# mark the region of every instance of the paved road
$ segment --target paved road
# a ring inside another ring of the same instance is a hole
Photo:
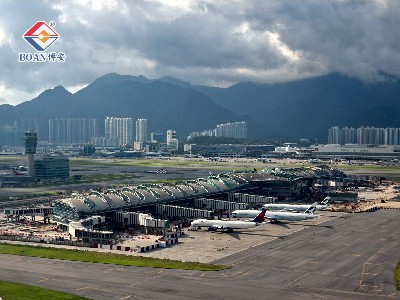
[[[233,264],[233,269],[217,272],[205,272],[126,267],[62,261],[4,255],[0,255],[0,280],[11,280],[69,292],[96,299],[257,299],[261,298],[274,299],[368,299],[400,298],[400,293],[395,290],[393,283],[393,269],[400,256],[398,233],[400,222],[399,211],[385,210],[371,213],[351,214],[300,231],[289,236],[256,246],[215,262]]]

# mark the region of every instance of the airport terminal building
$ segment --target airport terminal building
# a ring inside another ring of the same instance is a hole
[[[160,185],[158,184],[146,184],[135,186],[127,186],[119,190],[109,189],[104,192],[91,191],[87,194],[76,194],[69,198],[56,200],[54,204],[54,220],[65,223],[79,220],[95,214],[105,214],[121,210],[127,210],[159,203],[165,203],[182,200],[193,199],[199,197],[212,196],[218,194],[225,193],[250,184],[242,173],[227,173],[218,175],[211,175],[207,178],[200,178],[196,180],[189,180],[181,183]]]
[[[258,193],[268,196],[289,200],[293,198],[306,197],[311,193],[311,189],[316,182],[320,182],[322,177],[327,178],[340,178],[344,176],[340,170],[327,167],[314,167],[310,168],[301,168],[285,170],[275,169],[267,169],[259,172],[255,171],[233,172],[215,175],[211,175],[206,178],[200,178],[172,184],[145,184],[134,186],[128,186],[117,189],[110,189],[100,192],[95,190],[85,194],[75,194],[70,197],[56,200],[54,204],[54,220],[63,224],[78,221],[96,215],[104,215],[106,222],[112,223],[115,218],[116,212],[129,211],[145,208],[153,207],[157,204],[175,204],[184,202],[188,203],[194,199],[205,198],[229,199],[229,194],[240,192]]]
[[[400,145],[369,145],[347,144],[343,145],[335,144],[329,144],[327,145],[318,145],[312,153],[312,157],[317,158],[331,158],[356,159],[373,159],[377,160],[382,159],[400,159]]]

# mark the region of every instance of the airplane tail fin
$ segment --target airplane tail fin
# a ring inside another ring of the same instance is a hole
[[[260,223],[264,222],[265,218],[266,209],[263,208],[261,212],[251,221],[253,222]]]
[[[318,202],[313,203],[304,213],[309,213],[313,214],[316,209],[317,203]]]
[[[330,200],[331,198],[328,196],[324,198],[321,202],[322,205],[327,205],[327,204]]]

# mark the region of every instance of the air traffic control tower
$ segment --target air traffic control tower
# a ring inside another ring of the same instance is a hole
[[[31,130],[29,130],[29,131],[25,133],[25,139],[24,137],[25,145],[25,154],[27,155],[28,159],[28,175],[33,178],[35,174],[34,169],[34,154],[36,154],[37,146],[37,133]]]

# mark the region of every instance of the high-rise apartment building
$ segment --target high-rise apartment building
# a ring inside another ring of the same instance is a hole
[[[37,119],[21,118],[22,119],[18,119],[14,120],[14,125],[16,128],[16,130],[22,133],[24,133],[30,130],[32,130],[36,132],[39,137],[39,123]]]
[[[133,122],[132,118],[106,117],[105,122],[105,137],[108,138],[119,138],[119,144],[122,145],[127,145],[132,143],[133,141]]]
[[[236,138],[247,138],[247,122],[243,121],[239,122],[238,122],[222,124],[217,125],[215,129],[208,130],[204,130],[200,132],[192,132],[188,137],[188,139],[205,136],[225,137]]]
[[[222,124],[216,126],[215,132],[215,136],[217,137],[221,137],[242,138],[247,138],[247,122],[243,121],[242,122],[238,122]]]
[[[356,129],[352,127],[348,127],[340,128],[338,126],[334,126],[328,130],[328,144],[342,144],[340,145],[347,144],[353,144],[357,143],[357,131]]]
[[[147,141],[147,119],[138,119],[136,122],[136,142],[143,143]]]
[[[179,142],[176,136],[176,132],[177,131],[169,129],[171,130],[167,130],[167,148],[171,150],[178,150]]]
[[[328,131],[328,144],[338,144],[342,145],[347,144],[372,145],[400,145],[400,128],[378,128],[371,126],[364,127],[364,126],[357,128],[357,129],[350,127],[339,128],[338,126],[333,126]]]
[[[49,120],[49,142],[57,144],[84,144],[90,142],[92,137],[96,136],[97,132],[97,119],[87,118],[55,118]]]

